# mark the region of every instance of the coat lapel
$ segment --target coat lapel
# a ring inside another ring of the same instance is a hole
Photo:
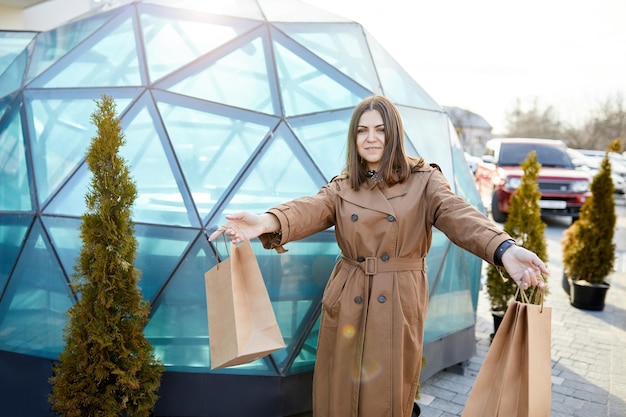
[[[349,187],[344,187],[339,193],[342,199],[365,208],[389,214],[394,214],[394,209],[388,200],[392,198],[403,196],[407,193],[407,187],[403,184],[397,184],[391,187],[383,187],[383,189],[376,187],[372,189],[367,189],[362,187],[358,192]]]

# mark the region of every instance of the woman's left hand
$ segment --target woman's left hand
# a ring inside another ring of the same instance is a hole
[[[524,290],[533,287],[544,288],[545,284],[543,278],[543,274],[550,274],[545,264],[536,254],[520,246],[512,245],[502,256],[502,264],[511,278]]]

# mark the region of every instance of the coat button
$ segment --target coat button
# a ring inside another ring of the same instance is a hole
[[[381,256],[381,260],[385,262],[387,262],[389,259],[389,255],[386,253],[385,253]]]
[[[358,219],[358,215],[356,214],[352,214],[351,216],[351,220],[354,222],[356,222]]]
[[[363,262],[365,261],[365,257],[361,256],[358,256],[356,260],[358,261],[356,262]]]
[[[378,298],[378,301],[381,303],[385,303],[386,301],[386,296],[382,295],[381,294]]]
[[[388,214],[387,219],[390,222],[394,222],[396,220],[394,216],[393,215],[389,215]]]
[[[354,298],[354,302],[357,304],[361,304],[362,302],[362,298],[361,296],[357,296]]]

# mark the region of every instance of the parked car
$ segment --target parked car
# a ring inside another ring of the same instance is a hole
[[[587,172],[591,180],[596,175],[600,168],[601,162],[605,155],[600,156],[596,155],[590,156],[577,149],[570,148],[567,150],[576,168],[582,171]],[[613,162],[610,157],[611,165],[611,176],[614,184],[615,194],[620,195],[626,195],[626,165],[621,166],[619,161]]]
[[[474,156],[468,153],[469,152],[464,152],[465,157],[472,174],[475,174],[479,163],[482,161],[480,157]]]
[[[590,181],[588,173],[577,170],[567,152],[567,147],[563,141],[551,139],[505,138],[495,138],[487,142],[484,154],[475,174],[478,188],[484,205],[489,209],[494,220],[501,223],[505,222],[510,209],[510,199],[520,185],[523,171],[520,166],[531,151],[535,151],[541,167],[537,180],[541,194],[540,205],[542,216],[570,216],[573,222],[578,219],[580,208],[590,195],[589,187]]]

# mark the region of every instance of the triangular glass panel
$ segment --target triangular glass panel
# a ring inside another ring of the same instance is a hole
[[[14,102],[4,118],[0,119],[0,211],[33,211],[33,202],[30,183],[32,179],[27,167],[26,156],[20,112],[22,102]]]
[[[18,93],[14,93],[1,98],[0,99],[0,123],[1,123],[4,115],[11,109],[14,104],[14,101]],[[16,105],[19,105],[20,102],[16,102]]]
[[[206,293],[204,279],[204,273],[215,265],[215,256],[204,237],[199,237],[191,249],[180,262],[179,266],[163,290],[152,305],[151,319],[145,329],[145,334],[151,342],[156,356],[171,370],[206,370],[209,366],[208,323],[206,305]]]
[[[263,149],[263,154],[249,169],[247,173],[241,176],[241,182],[225,205],[219,216],[212,219],[211,224],[214,228],[225,221],[225,215],[241,211],[250,211],[256,213],[261,213],[274,206],[292,199],[317,193],[322,185],[327,182],[314,166],[297,140],[281,125],[272,138],[271,142]]]
[[[441,277],[443,267],[447,253],[451,244],[449,240],[444,233],[435,228],[434,227],[431,249],[430,249],[426,258],[426,262],[428,266],[428,273],[427,277],[428,281],[429,292],[432,293],[435,289]]]
[[[467,162],[463,148],[452,122],[448,119],[448,127],[450,142],[450,147],[454,170],[454,184],[453,188],[456,193],[485,213],[486,212],[476,185],[476,181],[474,175]]]
[[[367,38],[384,94],[395,103],[409,106],[441,111],[441,107],[419,86],[391,55],[370,35],[366,34]]]
[[[67,275],[71,277],[75,272],[74,268],[82,246],[82,242],[79,229],[82,223],[81,218],[56,217],[42,216],[42,221],[47,230],[55,250]]]
[[[475,325],[475,317],[469,279],[466,274],[459,274],[455,271],[467,271],[466,257],[463,250],[456,246],[450,245],[449,251],[445,259],[440,279],[430,293],[427,318],[425,325],[425,341],[431,341],[440,339],[450,334]]]
[[[113,13],[118,13],[117,12],[106,12],[87,18],[72,22],[49,31],[40,33],[36,39],[26,79],[26,83],[30,82],[94,32],[110,19]]]
[[[67,54],[41,76],[34,80],[31,86],[42,86],[48,88],[71,87],[138,86],[143,84],[137,50],[133,13],[123,13],[108,23],[78,48]]]
[[[267,41],[262,36],[256,36],[250,39],[241,39],[234,49],[230,44],[230,50],[220,49],[220,56],[209,55],[204,59],[179,74],[174,79],[165,81],[161,87],[180,94],[237,107],[253,110],[269,114],[279,114],[278,100],[276,95],[273,81],[268,72],[269,65],[265,58],[270,55],[266,52]]]
[[[425,159],[427,163],[435,163],[439,165],[445,175],[452,184],[454,173],[450,148],[448,125],[448,116],[442,112],[417,109],[398,106],[400,112],[403,120],[403,126],[408,137],[418,151]]]
[[[164,139],[165,133],[160,125],[156,124],[155,119],[157,112],[150,100],[135,105],[132,111],[138,113],[128,116],[123,120],[126,143],[120,150],[120,154],[126,161],[130,168],[130,174],[137,186],[137,196],[136,203],[133,209],[133,222],[187,226],[200,225],[190,196],[186,192],[181,194],[182,176],[177,169],[173,172],[172,168],[177,166],[171,148],[164,149],[164,143],[169,143]]]
[[[230,108],[214,109],[195,109],[159,101],[158,105],[169,137],[177,157],[199,214],[203,218],[210,214],[221,195],[225,193],[262,141],[279,120],[272,117],[256,117],[252,119],[250,114]]]
[[[330,181],[333,177],[341,173],[345,166],[347,147],[347,136],[352,110],[343,110],[335,112],[321,113],[310,116],[304,116],[289,119],[289,123],[296,135],[325,177],[326,181]],[[332,149],[332,153],[328,151]]]
[[[20,250],[24,242],[24,239],[33,219],[33,215],[15,214],[0,214],[0,242],[2,242],[2,250],[0,250],[0,295],[5,287],[5,286],[17,259]]]
[[[27,46],[37,34],[37,32],[28,32],[0,31],[0,74],[2,74],[14,60]]]
[[[355,107],[362,98],[371,94],[370,92],[309,51],[273,29],[273,48],[276,60],[277,72],[286,116],[312,113],[329,110]]]
[[[68,215],[78,217],[82,216],[87,211],[85,197],[87,191],[90,184],[92,175],[87,166],[86,163],[82,163],[75,173],[72,174],[62,187],[47,204],[43,210],[45,214]]]
[[[138,242],[137,258],[134,266],[142,273],[138,284],[146,300],[152,302],[155,296],[170,277],[173,271],[177,267],[189,245],[198,235],[198,230],[182,228],[163,227],[137,224],[135,228],[135,236]]]
[[[24,49],[8,66],[4,72],[0,72],[0,97],[6,96],[22,87],[24,77],[24,73],[27,65],[29,53],[28,49]]]
[[[275,23],[274,25],[321,58],[370,91],[378,94],[382,93],[370,52],[361,26],[356,23],[347,23],[343,24],[333,23]]]
[[[157,80],[214,49],[228,42],[241,34],[250,30],[260,22],[255,21],[218,18],[204,16],[200,17],[197,13],[179,13],[173,19],[171,10],[158,7],[140,6],[140,16],[146,53],[151,80]]]
[[[166,6],[169,8],[176,8],[217,15],[233,16],[258,20],[265,20],[256,0],[239,0],[235,1],[213,0],[205,0],[201,1],[193,0],[144,0],[143,3]]]
[[[0,323],[0,350],[53,359],[58,359],[58,354],[63,348],[63,331],[67,321],[66,312],[72,304],[70,291],[67,280],[53,252],[40,223],[36,222],[31,230],[17,264],[0,301],[0,311],[3,311],[3,319]]]
[[[91,115],[97,106],[94,100],[101,92],[94,92],[85,95],[82,89],[83,94],[73,94],[70,98],[67,93],[64,98],[50,98],[49,92],[25,91],[27,113],[32,119],[32,128],[30,136],[33,155],[33,163],[39,200],[42,205],[67,177],[84,160],[86,152],[96,131],[95,127],[91,121]],[[118,114],[130,103],[131,98],[115,98]],[[133,94],[138,94],[135,89],[113,91],[113,96]]]
[[[328,12],[313,5],[302,1],[286,0],[257,0],[265,16],[268,21],[277,22],[345,22],[349,20],[339,16]]]

